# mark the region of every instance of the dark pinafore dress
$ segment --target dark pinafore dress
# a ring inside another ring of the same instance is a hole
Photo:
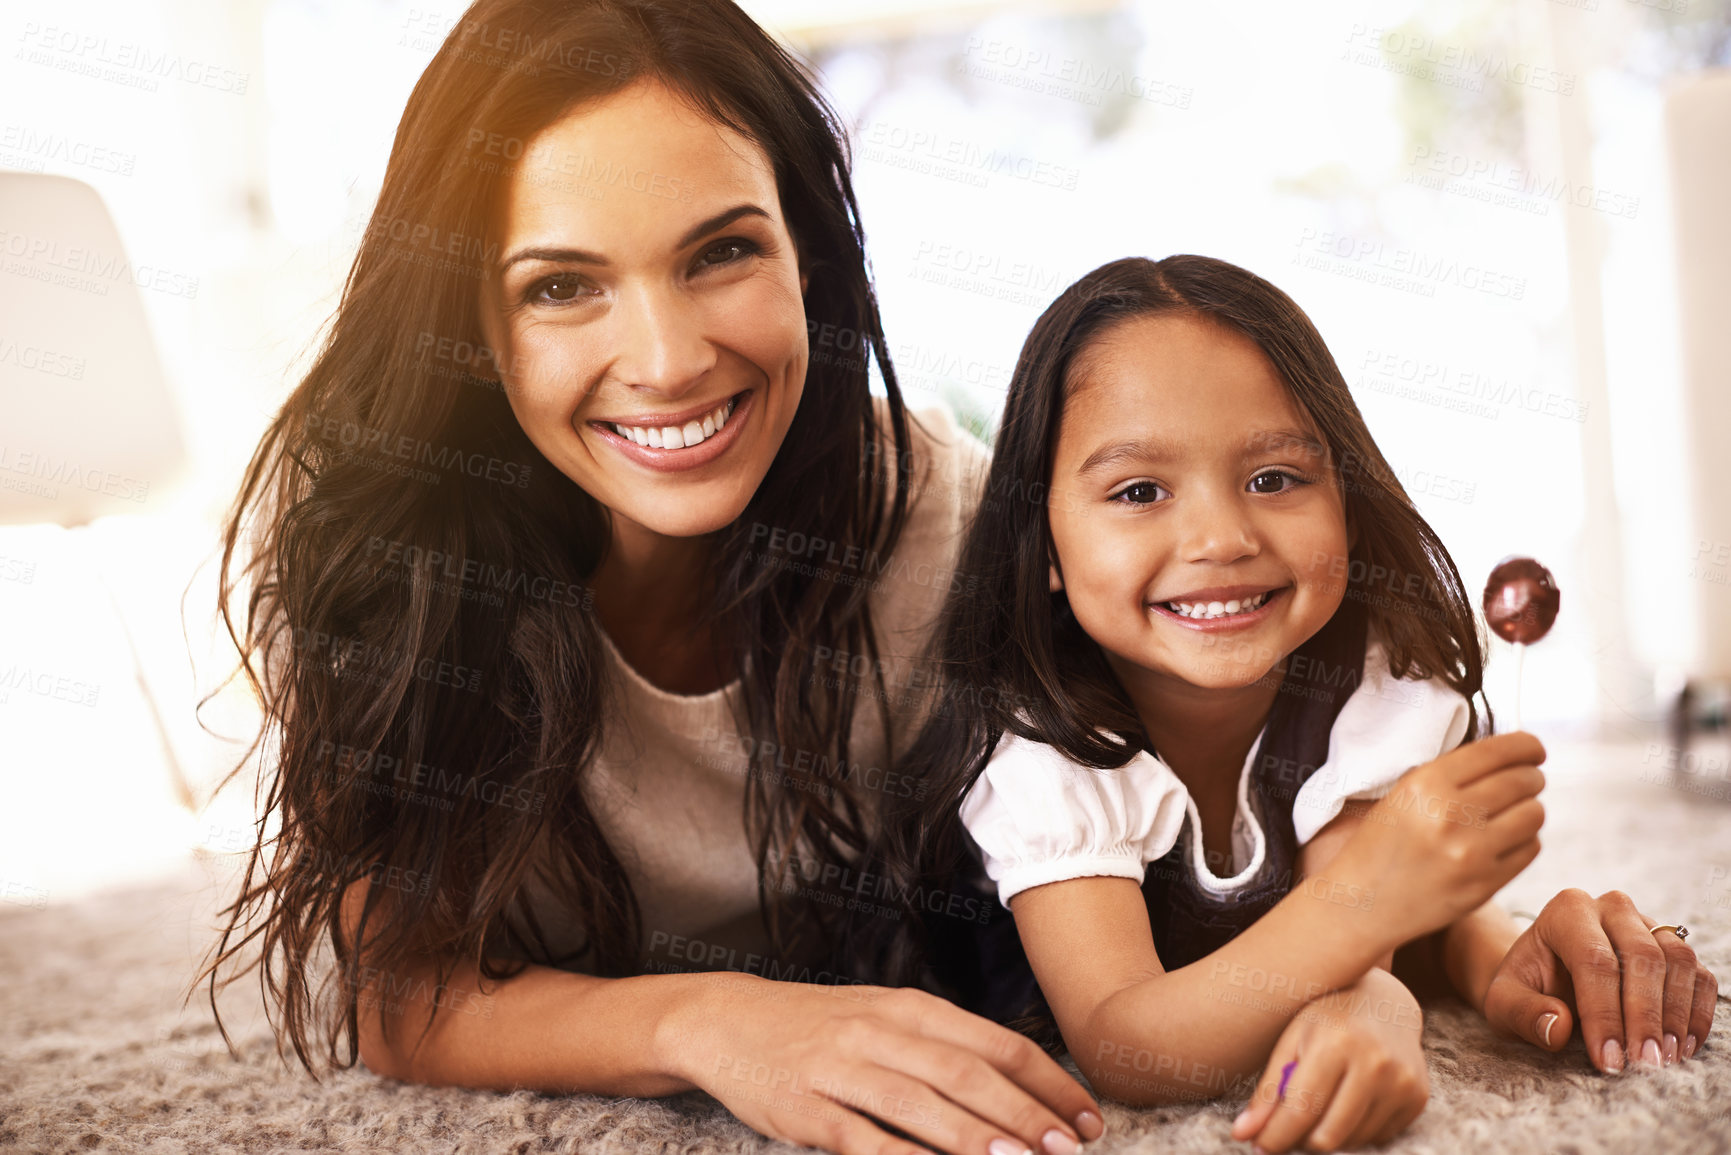
[[[1220,895],[1202,888],[1191,865],[1189,821],[1171,851],[1148,866],[1142,888],[1158,953],[1165,970],[1177,969],[1212,954],[1273,908],[1291,890],[1297,876],[1299,851],[1292,815],[1296,795],[1327,757],[1332,724],[1362,678],[1367,637],[1362,604],[1348,599],[1330,622],[1295,652],[1266,724],[1246,795],[1265,836],[1266,850],[1260,870],[1240,888]],[[966,883],[989,893],[994,916],[984,924],[958,924],[952,919],[931,919],[928,930],[933,970],[946,994],[968,1009],[1026,1032],[1049,1050],[1061,1050],[1062,1042],[1021,947],[1011,914],[1000,905],[981,865]]]

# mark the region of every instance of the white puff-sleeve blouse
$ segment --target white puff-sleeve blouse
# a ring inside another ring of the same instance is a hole
[[[984,866],[1006,908],[1014,895],[1037,885],[1083,877],[1125,877],[1141,883],[1148,864],[1165,857],[1189,826],[1189,864],[1205,890],[1224,895],[1248,883],[1262,866],[1267,840],[1248,798],[1262,736],[1253,744],[1240,773],[1232,835],[1232,874],[1217,877],[1204,861],[1200,814],[1180,778],[1156,756],[1142,749],[1121,768],[1097,769],[1076,764],[1052,747],[1006,733],[961,805],[961,819],[982,853]],[[1381,644],[1369,644],[1359,684],[1343,705],[1331,729],[1327,757],[1292,798],[1294,829],[1301,847],[1341,812],[1347,799],[1380,799],[1406,771],[1460,745],[1470,721],[1469,702],[1440,679],[1400,679],[1392,676]]]

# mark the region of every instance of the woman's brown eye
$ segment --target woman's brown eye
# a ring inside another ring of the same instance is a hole
[[[727,264],[740,259],[757,251],[757,247],[749,242],[737,239],[720,242],[701,254],[700,263],[710,266]]]
[[[572,299],[577,295],[579,288],[578,282],[573,278],[553,278],[545,282],[543,291],[550,300],[566,301]]]

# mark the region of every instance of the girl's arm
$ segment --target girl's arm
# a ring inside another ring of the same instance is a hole
[[[1290,1019],[1313,998],[1354,982],[1392,947],[1377,921],[1348,903],[1329,899],[1334,883],[1295,889],[1265,916],[1210,956],[1172,972],[1164,972],[1156,953],[1142,893],[1135,881],[1118,878],[1083,878],[1032,888],[1013,897],[1012,907],[1026,952],[1077,1066],[1099,1092],[1130,1104],[1145,1105],[1220,1096],[1257,1072]]]
[[[702,1088],[743,1121],[768,1136],[851,1154],[916,1151],[877,1125],[879,1121],[901,1129],[929,1148],[966,1155],[985,1155],[995,1139],[1060,1155],[1104,1131],[1097,1103],[1031,1041],[922,991],[777,982],[745,974],[721,972],[605,979],[536,966],[482,989],[473,966],[461,966],[439,986],[431,959],[407,973],[389,974],[361,966],[358,1016],[361,1059],[376,1074],[429,1084],[653,1097]],[[345,933],[352,942],[365,891],[352,888],[344,904]]]
[[[1307,879],[1321,875],[1326,866],[1344,849],[1362,822],[1364,816],[1374,805],[1370,802],[1350,799],[1345,802],[1342,812],[1321,829],[1300,851],[1299,868],[1300,877]],[[1392,973],[1394,949],[1392,947],[1375,961],[1375,966]]]
[[[1259,1068],[1292,1016],[1312,998],[1355,982],[1402,943],[1453,921],[1482,904],[1535,857],[1543,810],[1533,798],[1543,779],[1529,760],[1542,751],[1530,736],[1509,734],[1463,746],[1407,773],[1387,796],[1369,808],[1323,870],[1303,879],[1274,909],[1214,954],[1179,970],[1165,973],[1157,957],[1140,887],[1128,878],[1081,878],[1032,887],[1010,900],[1025,950],[1075,1061],[1096,1088],[1131,1103],[1148,1104],[1218,1095]]]

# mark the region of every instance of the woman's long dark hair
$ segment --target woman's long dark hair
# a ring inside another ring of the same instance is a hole
[[[363,954],[341,932],[342,899],[353,883],[370,878],[358,933],[369,975],[401,975],[436,955],[440,982],[462,961],[492,980],[519,972],[493,955],[549,961],[548,937],[529,915],[522,890],[532,868],[584,931],[596,974],[623,975],[641,969],[643,926],[626,872],[579,788],[600,744],[608,687],[602,637],[586,589],[609,540],[608,512],[537,453],[490,374],[497,366],[479,330],[479,289],[498,253],[497,208],[524,143],[583,103],[652,78],[765,150],[805,273],[808,330],[848,334],[851,356],[812,356],[801,405],[776,459],[741,518],[713,536],[711,622],[737,663],[751,748],[805,750],[845,766],[855,704],[870,688],[817,671],[813,653],[877,654],[864,584],[839,580],[823,558],[776,559],[782,539],[821,540],[889,552],[906,520],[908,429],[867,269],[844,132],[805,69],[728,0],[480,0],[459,19],[415,87],[397,131],[381,192],[319,356],[262,437],[225,526],[219,609],[267,718],[253,750],[269,752],[259,782],[264,818],[224,934],[203,971],[211,995],[256,966],[277,1033],[310,1072],[321,1034],[332,1062],[354,1064]],[[754,761],[746,784],[746,824],[759,867],[759,900],[776,949],[785,957],[824,959],[839,936],[834,908],[796,898],[795,865],[855,856],[867,841],[864,788],[846,778],[806,782],[805,760],[769,775]],[[887,420],[878,420],[868,390],[868,348],[888,389]],[[320,966],[328,939],[336,966]]]
[[[1394,676],[1438,677],[1470,700],[1482,690],[1483,642],[1458,571],[1437,535],[1421,517],[1380,453],[1322,336],[1297,304],[1272,284],[1226,261],[1178,254],[1157,262],[1139,258],[1115,260],[1085,275],[1063,292],[1038,319],[1023,347],[1010,386],[983,497],[956,564],[978,587],[948,600],[933,645],[938,686],[935,707],[905,759],[905,774],[926,786],[920,803],[891,800],[873,856],[898,893],[918,894],[966,869],[971,849],[958,810],[1005,731],[1057,748],[1076,763],[1099,768],[1119,767],[1147,742],[1141,723],[1097,646],[1079,627],[1063,592],[1048,593],[1048,567],[1053,554],[1047,512],[1053,458],[1072,362],[1109,327],[1132,318],[1171,314],[1198,316],[1249,338],[1263,351],[1325,442],[1357,537],[1339,582],[1386,647]],[[862,927],[879,940],[855,945],[883,981],[910,982],[923,964],[919,917]],[[1466,738],[1479,733],[1475,706]]]

